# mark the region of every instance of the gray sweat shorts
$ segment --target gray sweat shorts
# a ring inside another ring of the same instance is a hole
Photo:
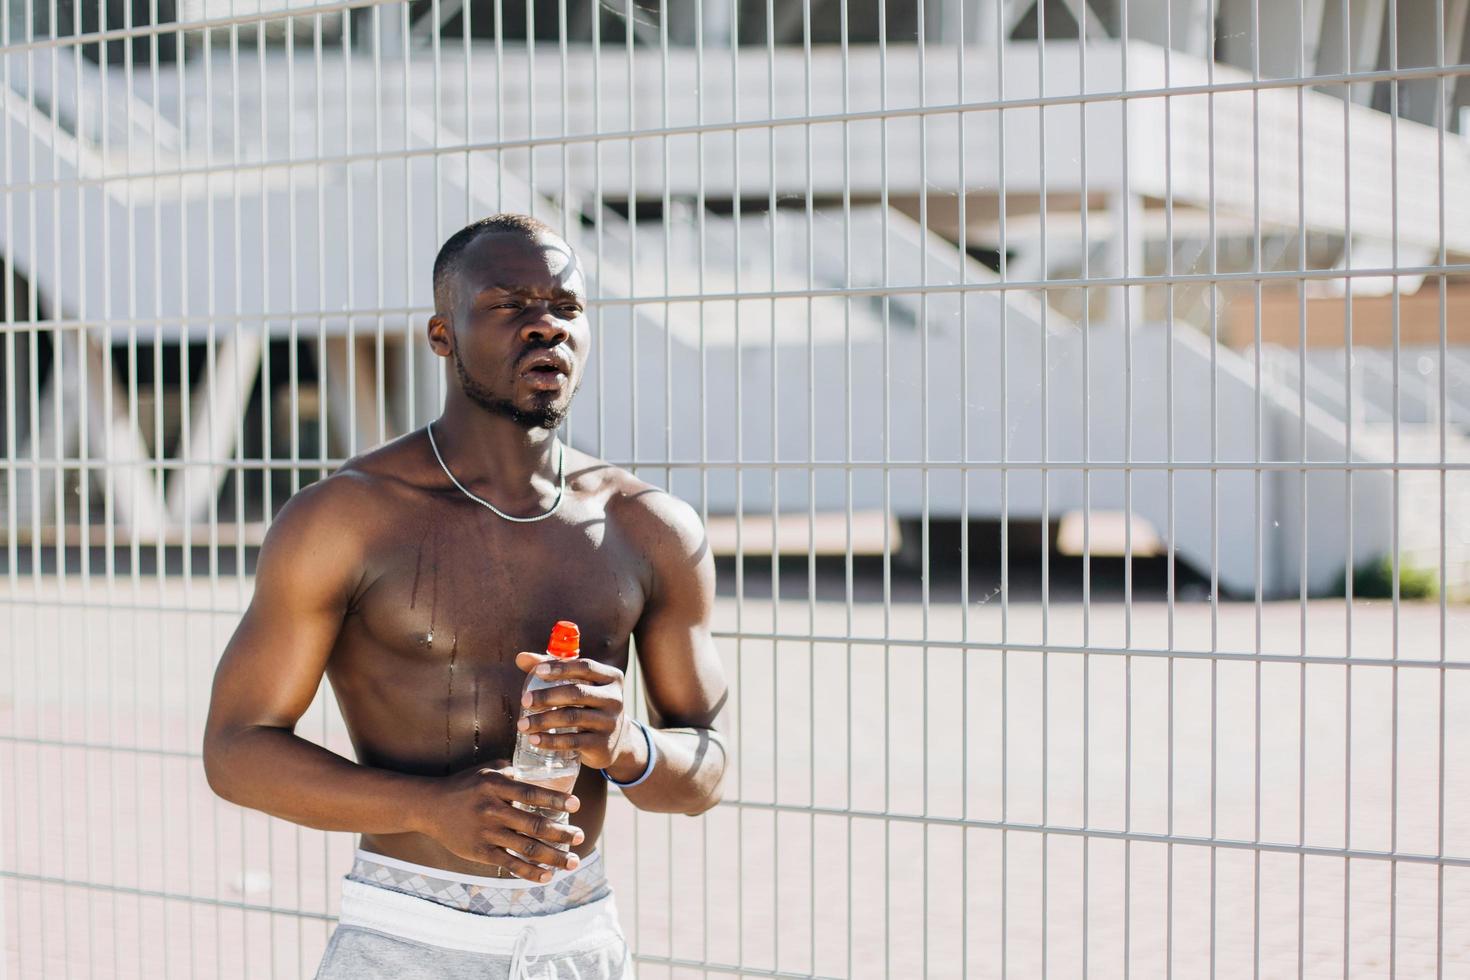
[[[343,883],[340,921],[328,944],[315,980],[370,980],[376,978],[455,980],[634,980],[631,952],[622,934],[612,895],[584,905],[545,915],[520,917],[483,915],[452,908],[415,896],[347,878]]]

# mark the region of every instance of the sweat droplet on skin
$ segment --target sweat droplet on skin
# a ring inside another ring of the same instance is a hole
[[[479,707],[480,684],[478,674],[474,680],[473,710],[474,714],[473,737],[473,762],[478,764],[480,749],[480,730]]]
[[[453,702],[454,669],[457,657],[457,633],[452,640],[451,654],[448,665],[448,681],[446,701],[445,742],[445,769],[446,773],[450,770],[451,750],[451,725]]]
[[[425,540],[429,532],[425,532],[424,536],[420,538],[416,556],[414,576],[411,592],[410,609],[415,608],[419,590],[423,553]]]

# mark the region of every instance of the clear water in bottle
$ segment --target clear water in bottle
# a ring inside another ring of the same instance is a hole
[[[574,750],[549,750],[530,744],[526,733],[518,733],[512,762],[514,779],[541,786],[563,793],[570,793],[576,781],[580,767],[579,757]],[[562,621],[553,629],[547,652],[562,659],[574,659],[579,651],[579,633],[575,624]],[[570,820],[568,812],[516,805],[520,808],[536,813],[558,823],[566,823]],[[524,690],[529,692],[557,686],[533,673],[529,675]],[[549,734],[558,733],[558,729],[552,729]],[[522,716],[529,713],[523,707]],[[568,846],[560,845],[565,850]]]

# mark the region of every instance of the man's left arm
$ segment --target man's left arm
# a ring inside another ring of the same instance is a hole
[[[549,709],[522,722],[522,730],[534,733],[533,740],[545,748],[577,748],[584,765],[602,769],[620,784],[646,778],[622,791],[641,810],[699,814],[719,803],[727,758],[725,744],[713,725],[726,700],[727,687],[720,657],[709,631],[716,585],[714,565],[702,524],[690,506],[660,491],[647,491],[622,503],[637,514],[629,515],[629,531],[644,544],[650,567],[649,594],[634,636],[648,703],[658,727],[648,726],[648,738],[625,712],[623,672],[591,660],[547,661],[551,658],[524,653],[517,660],[522,669],[544,670],[549,678],[569,682],[533,693],[532,708]],[[552,728],[567,730],[565,734],[545,735]],[[655,763],[649,770],[650,748]]]

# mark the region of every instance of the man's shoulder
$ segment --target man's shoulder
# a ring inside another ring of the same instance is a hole
[[[649,599],[660,606],[671,603],[697,617],[707,615],[706,607],[714,592],[715,570],[705,529],[697,511],[684,500],[620,468],[599,463],[598,476],[602,483],[607,521],[638,554],[646,579]]]
[[[606,510],[609,520],[615,522],[624,533],[647,549],[678,546],[685,550],[701,547],[705,541],[704,527],[695,509],[685,501],[663,489],[644,480],[624,469],[598,460],[591,460],[585,471],[597,482],[592,488],[606,499]]]
[[[384,519],[391,519],[399,504],[410,505],[416,493],[424,489],[417,478],[419,469],[413,442],[415,431],[351,458],[332,474],[303,488],[291,497],[277,517],[277,521],[299,526],[308,524],[323,532],[359,537]]]
[[[352,458],[327,477],[306,486],[292,496],[274,517],[263,546],[258,574],[270,581],[285,583],[285,587],[308,593],[321,590],[348,599],[359,591],[378,547],[401,532],[405,515],[413,512],[414,498],[422,491],[413,484],[421,472],[410,457],[412,451],[411,434]]]
[[[348,477],[344,482],[350,484],[360,492],[408,491],[426,488],[426,476],[438,473],[429,452],[424,428],[420,427],[349,458],[332,476]]]

